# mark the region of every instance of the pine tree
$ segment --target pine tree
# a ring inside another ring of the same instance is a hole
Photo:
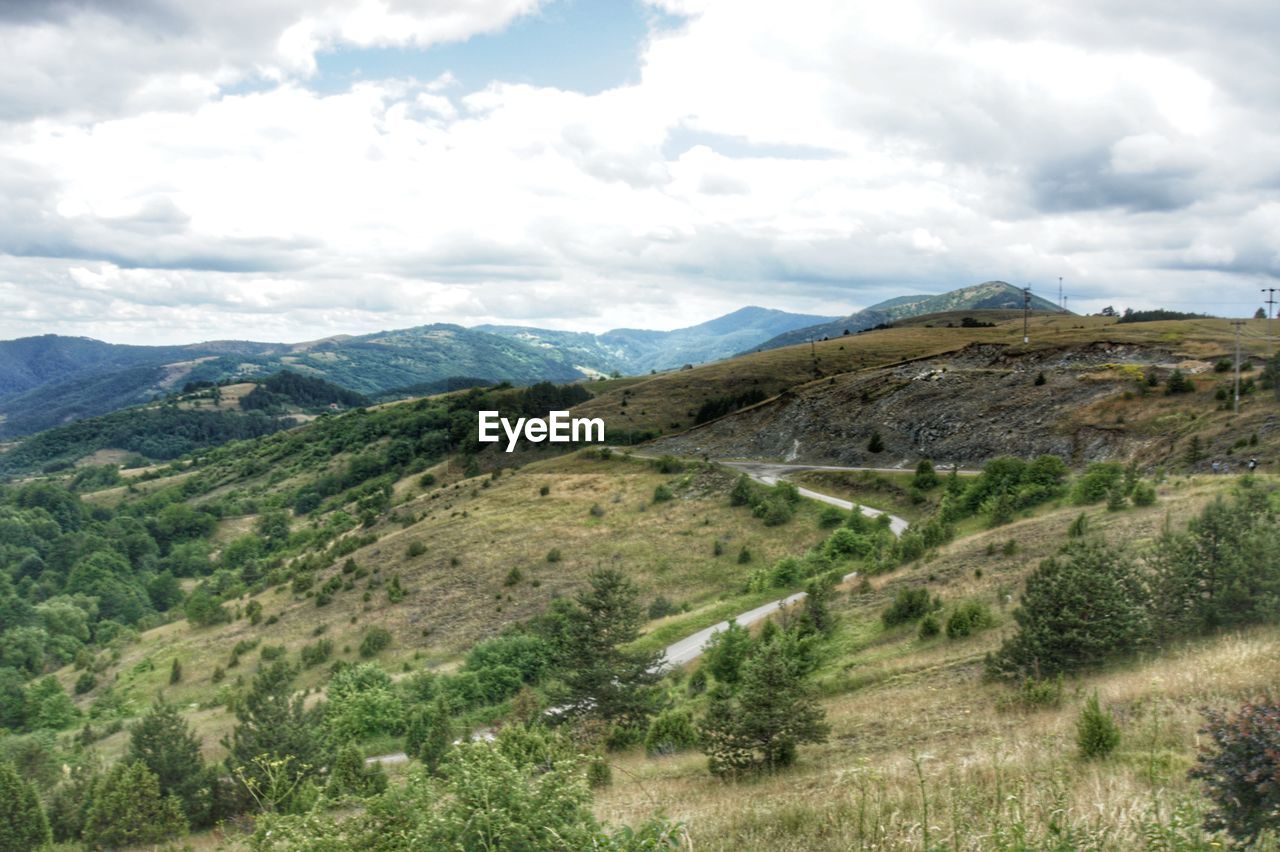
[[[171,668],[169,679],[170,686],[179,683],[182,679],[182,669],[181,664],[178,658],[174,658]]]
[[[218,781],[215,774],[206,767],[201,756],[200,744],[186,720],[180,716],[175,706],[159,700],[130,732],[130,745],[126,760],[141,762],[156,776],[161,793],[175,795],[182,801],[184,813],[191,826],[211,825],[217,814]]]
[[[10,763],[0,761],[0,852],[27,852],[48,846],[51,842],[51,834],[47,819],[33,786],[22,779]]]
[[[85,843],[92,847],[114,847],[162,843],[186,832],[187,826],[180,801],[174,796],[162,795],[155,775],[140,762],[119,762],[96,784],[83,835]]]
[[[380,763],[367,764],[358,746],[353,743],[349,743],[340,749],[332,767],[325,793],[333,799],[348,795],[364,798],[379,795],[386,790],[388,782],[387,777]]]
[[[1128,556],[1100,541],[1075,539],[1058,555],[1044,560],[1027,579],[1020,607],[1013,614],[1020,629],[986,662],[990,671],[1001,675],[1043,677],[1099,664],[1109,658],[1135,650],[1147,640],[1149,631],[1147,590]]]
[[[1085,702],[1077,722],[1077,744],[1081,758],[1090,759],[1104,757],[1110,754],[1118,747],[1120,740],[1120,731],[1112,715],[1101,709],[1096,690]]]
[[[227,765],[232,774],[264,808],[273,809],[285,804],[303,780],[315,774],[326,761],[314,729],[318,727],[312,713],[305,710],[303,696],[293,694],[292,683],[294,671],[284,660],[278,660],[257,674],[248,693],[236,708],[237,724],[229,741],[223,741],[228,749]]]
[[[738,682],[742,666],[750,652],[752,645],[751,634],[734,620],[730,620],[726,629],[713,634],[704,649],[702,657],[703,667],[721,683],[734,684]]]
[[[783,641],[787,634],[778,634],[774,639],[759,646],[744,666],[740,685],[735,696],[723,685],[714,690],[701,729],[711,772],[722,777],[756,769],[772,770],[788,766],[794,762],[798,744],[824,742],[829,732],[822,710],[811,696],[803,679],[809,664],[790,650],[798,646]]]
[[[884,451],[885,447],[881,434],[877,431],[873,431],[867,446],[868,451],[872,453],[877,454]]]
[[[654,702],[661,652],[638,652],[625,650],[625,646],[637,639],[643,616],[634,585],[619,571],[606,569],[594,572],[590,578],[590,587],[579,594],[568,624],[570,658],[564,679],[572,714],[597,718],[629,727],[643,726]]]
[[[437,774],[444,758],[453,744],[454,735],[448,706],[442,697],[438,697],[433,705],[425,735],[416,754],[423,762],[430,774]]]

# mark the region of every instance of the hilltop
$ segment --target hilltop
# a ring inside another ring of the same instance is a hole
[[[1022,290],[1004,281],[989,281],[979,284],[960,288],[938,295],[919,295],[898,297],[878,303],[846,317],[786,332],[759,344],[756,348],[762,350],[776,348],[804,342],[848,335],[905,319],[949,312],[1023,309],[1024,295]],[[1030,305],[1033,312],[1069,313],[1053,303],[1033,294]]]

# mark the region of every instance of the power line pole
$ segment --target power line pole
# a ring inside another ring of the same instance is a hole
[[[1058,304],[1060,309],[1064,309],[1065,306],[1063,292],[1063,280],[1062,276],[1058,276],[1059,288],[1059,300]]]
[[[1272,321],[1274,313],[1274,306],[1276,302],[1276,293],[1280,292],[1280,288],[1264,288],[1260,291],[1269,295],[1266,301],[1268,308],[1267,314],[1268,358],[1269,361],[1273,358],[1275,342],[1273,332],[1273,326]]]
[[[1241,320],[1232,321],[1235,334],[1235,376],[1234,399],[1234,413],[1238,415],[1240,402],[1240,384],[1241,350],[1240,337],[1241,329],[1245,322]]]
[[[1024,344],[1029,343],[1029,313],[1031,301],[1031,289],[1029,285],[1023,288],[1024,302],[1024,335],[1023,340]]]

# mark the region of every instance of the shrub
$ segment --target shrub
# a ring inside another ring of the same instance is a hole
[[[31,850],[45,848],[51,841],[50,826],[33,786],[22,778],[9,762],[0,762],[0,850]]]
[[[1111,490],[1120,486],[1124,476],[1124,468],[1117,463],[1101,462],[1089,465],[1076,484],[1073,495],[1074,501],[1079,504],[1090,504],[1099,502],[1106,498]]]
[[[1280,830],[1280,785],[1275,780],[1280,777],[1280,704],[1273,698],[1246,703],[1237,712],[1229,714],[1205,709],[1206,723],[1202,731],[1212,742],[1202,750],[1189,776],[1202,782],[1207,796],[1214,805],[1206,820],[1206,827],[1212,830],[1223,830],[1242,843],[1253,841],[1263,832]]]
[[[392,636],[385,628],[375,626],[367,630],[359,647],[359,652],[362,657],[370,658],[375,656],[391,644]]]
[[[746,545],[743,545],[739,553],[737,560],[739,564],[747,564],[751,562],[753,557]]]
[[[1086,533],[1088,529],[1088,520],[1086,514],[1082,512],[1068,527],[1068,538],[1082,538]]]
[[[1118,486],[1110,489],[1107,493],[1107,499],[1106,506],[1109,511],[1122,511],[1126,506],[1126,501],[1124,491]]]
[[[922,491],[928,491],[936,487],[941,483],[941,479],[936,472],[931,461],[927,459],[922,459],[917,465],[915,474],[912,480],[912,485],[916,488]]]
[[[322,664],[331,658],[333,651],[333,642],[328,639],[322,639],[318,642],[303,646],[300,650],[300,659],[304,667],[308,668]]]
[[[937,602],[931,601],[928,589],[921,587],[905,587],[898,590],[892,603],[882,614],[882,621],[886,627],[890,627],[920,619],[932,609],[938,608]]]
[[[1136,484],[1130,496],[1130,498],[1135,506],[1143,507],[1152,505],[1156,502],[1157,498],[1155,487],[1149,482],[1141,481]]]
[[[1166,383],[1166,395],[1172,395],[1186,393],[1192,393],[1195,389],[1195,384],[1179,369],[1175,368],[1170,375]]]
[[[424,543],[420,541],[414,541],[409,543],[406,549],[406,556],[409,558],[415,558],[426,553],[426,547]]]
[[[674,495],[670,487],[665,484],[660,484],[654,489],[653,502],[657,503],[661,502],[665,502],[673,499]]]
[[[660,595],[653,600],[648,609],[648,617],[652,620],[662,618],[680,612],[680,608],[667,599]]]
[[[590,507],[589,512],[590,516],[596,518],[603,517],[605,513],[604,509],[597,502]]]
[[[646,753],[650,755],[668,755],[695,747],[698,743],[698,735],[690,712],[685,709],[669,709],[663,711],[651,720],[644,741]]]
[[[1023,680],[1014,694],[1000,700],[997,705],[1001,709],[1010,709],[1014,708],[1026,710],[1051,709],[1059,707],[1062,702],[1064,690],[1063,677],[1060,675],[1051,679],[1043,679],[1028,677]]]
[[[765,526],[777,526],[782,525],[790,521],[794,513],[791,503],[781,496],[776,494],[770,496],[757,507],[756,514],[762,519]]]
[[[956,639],[968,637],[994,625],[994,618],[988,606],[980,601],[970,600],[960,604],[955,611],[951,613],[946,622],[946,633],[949,639]]]
[[[550,488],[549,484],[542,484],[539,489],[539,496],[548,496],[550,492]]]
[[[1081,758],[1094,759],[1108,756],[1118,747],[1120,740],[1120,731],[1112,715],[1100,707],[1098,695],[1096,690],[1086,701],[1077,720],[1077,744]]]
[[[96,685],[97,681],[95,676],[90,672],[85,671],[77,679],[74,686],[74,691],[76,695],[82,695],[92,690]]]
[[[502,584],[507,587],[512,587],[518,584],[523,578],[523,574],[518,566],[512,566]]]
[[[553,548],[545,555],[546,562],[553,564],[562,561],[562,556],[561,551],[557,548]]]
[[[867,449],[870,453],[876,454],[884,452],[885,446],[881,435],[878,430],[873,432],[868,442]]]
[[[920,639],[929,639],[938,636],[941,631],[941,627],[936,616],[931,613],[926,615],[921,619],[918,634]]]
[[[839,527],[844,523],[846,516],[845,512],[839,508],[834,506],[827,506],[821,510],[818,523],[820,528],[825,529],[829,529]]]

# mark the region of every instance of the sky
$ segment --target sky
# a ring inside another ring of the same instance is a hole
[[[574,330],[686,327],[749,304],[837,317],[886,298],[1002,279],[1056,300],[1060,276],[1071,310],[1160,307],[1232,316],[1251,315],[1280,277],[1280,36],[1274,0],[1072,0],[894,0],[230,0],[3,0],[0,12],[0,339],[55,332],[129,343],[173,343],[225,338],[291,341],[440,322],[522,324]]]

